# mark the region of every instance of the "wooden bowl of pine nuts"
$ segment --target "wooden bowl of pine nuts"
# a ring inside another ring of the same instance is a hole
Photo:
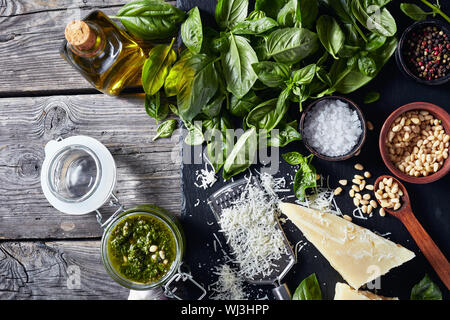
[[[450,117],[447,111],[435,105],[425,102],[414,102],[403,106],[395,110],[386,120],[381,130],[379,140],[379,146],[381,155],[385,164],[392,173],[400,179],[410,183],[423,184],[435,181],[446,175],[450,170],[449,151],[450,129]]]

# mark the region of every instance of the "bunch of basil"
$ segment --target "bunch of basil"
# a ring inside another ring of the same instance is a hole
[[[173,43],[156,45],[150,52],[143,69],[142,83],[147,95],[146,108],[149,115],[160,121],[165,119],[170,112],[178,115],[190,132],[184,141],[192,145],[206,143],[209,159],[217,172],[223,167],[223,177],[227,179],[247,169],[254,162],[259,138],[269,146],[282,147],[293,141],[301,139],[295,118],[290,120],[288,111],[294,102],[300,112],[305,101],[336,92],[346,94],[356,90],[374,78],[393,53],[396,46],[396,23],[385,6],[391,0],[256,0],[254,11],[249,12],[249,0],[219,0],[214,13],[218,28],[203,26],[200,12],[196,6],[186,14],[162,0],[142,0],[129,2],[117,15],[129,32],[144,39],[159,39],[174,35],[177,25],[181,23],[181,37],[186,48],[177,55],[172,47]],[[241,119],[244,132],[237,140],[227,134],[227,129],[233,129],[233,118]],[[164,124],[160,131],[173,130],[175,126]],[[162,137],[170,136],[171,132],[158,132]]]

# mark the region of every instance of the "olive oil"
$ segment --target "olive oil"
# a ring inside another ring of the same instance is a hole
[[[145,61],[145,56],[141,47],[128,35],[113,22],[102,11],[94,11],[81,21],[74,21],[68,24],[65,33],[66,39],[63,43],[60,52],[63,58],[78,71],[96,88],[102,92],[111,95],[118,95],[124,87],[140,83],[142,68]]]

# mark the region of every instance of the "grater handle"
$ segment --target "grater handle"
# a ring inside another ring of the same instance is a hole
[[[292,299],[290,291],[286,283],[283,283],[273,289],[272,290],[273,295],[275,296],[276,300],[290,300]]]

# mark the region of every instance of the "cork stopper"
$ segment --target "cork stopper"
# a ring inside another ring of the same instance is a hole
[[[76,47],[81,50],[89,50],[93,48],[96,42],[96,35],[95,31],[90,28],[88,24],[83,21],[77,20],[71,22],[66,26],[65,33],[65,37],[68,42],[72,45]]]

